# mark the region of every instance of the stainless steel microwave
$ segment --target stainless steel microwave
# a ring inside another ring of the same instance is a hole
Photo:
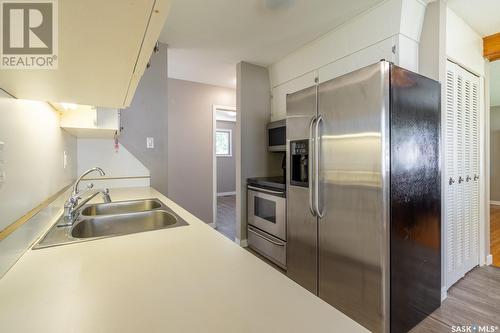
[[[272,122],[267,125],[268,150],[272,152],[286,152],[286,120],[284,119],[278,121]]]

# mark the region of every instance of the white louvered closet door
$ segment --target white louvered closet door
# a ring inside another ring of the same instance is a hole
[[[446,223],[445,234],[447,280],[446,283],[448,288],[462,277],[479,263],[478,247],[479,217],[479,84],[479,78],[454,63],[447,62],[446,94],[445,145],[445,175],[446,179],[445,200],[445,219]]]

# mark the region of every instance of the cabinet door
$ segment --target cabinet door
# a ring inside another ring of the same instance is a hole
[[[286,117],[286,98],[287,94],[291,94],[304,89],[315,85],[316,83],[317,71],[312,71],[292,80],[272,88],[272,100],[271,121],[275,121],[287,118]]]
[[[479,157],[479,78],[454,63],[447,62],[445,141],[445,173],[447,181],[445,193],[446,253],[447,287],[451,286],[479,263]]]
[[[456,209],[455,184],[458,178],[456,174],[455,165],[457,158],[457,149],[455,132],[456,126],[455,108],[456,94],[454,65],[450,63],[447,69],[446,84],[446,102],[444,127],[444,151],[445,165],[444,176],[446,181],[444,192],[445,196],[444,205],[444,220],[446,224],[444,230],[446,242],[444,246],[446,247],[445,252],[447,287],[450,285],[449,281],[454,280],[453,274],[456,263],[455,259],[456,247],[456,235],[455,231],[457,218]]]

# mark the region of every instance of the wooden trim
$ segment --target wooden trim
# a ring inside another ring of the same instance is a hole
[[[483,53],[484,57],[491,61],[499,60],[500,58],[500,33],[498,33],[493,35],[487,36],[483,38]]]
[[[45,208],[58,197],[64,193],[64,192],[72,186],[72,184],[69,184],[45,200],[26,214],[2,230],[0,232],[0,242],[6,238],[16,230],[30,220],[34,216],[38,213]]]
[[[89,181],[106,180],[131,179],[148,179],[151,177],[149,176],[126,176],[124,177],[107,177],[89,178],[84,178],[81,180]]]

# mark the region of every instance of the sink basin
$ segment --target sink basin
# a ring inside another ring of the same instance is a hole
[[[32,249],[38,249],[61,245],[95,240],[97,239],[122,235],[185,226],[189,224],[176,214],[166,205],[158,199],[145,199],[143,200],[138,200],[85,205],[73,226],[57,226],[67,221],[62,215],[54,225]]]
[[[148,211],[162,207],[162,203],[155,199],[148,199],[146,200],[139,200],[129,201],[115,202],[100,204],[93,204],[88,206],[81,211],[81,215],[86,216],[92,216],[109,215],[129,213]]]
[[[114,235],[135,233],[160,229],[163,229],[176,224],[178,221],[176,217],[167,211],[157,210],[153,211],[107,216],[85,219],[77,223],[73,228],[70,235],[75,238],[93,238]]]

